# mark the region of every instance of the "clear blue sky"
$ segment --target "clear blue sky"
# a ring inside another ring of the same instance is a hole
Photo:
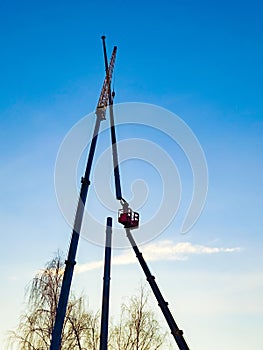
[[[263,320],[262,227],[263,188],[262,184],[263,108],[262,92],[263,76],[262,3],[258,1],[164,1],[160,2],[136,1],[112,1],[104,2],[78,1],[12,1],[2,0],[0,4],[0,72],[1,82],[0,105],[1,124],[0,133],[1,159],[1,244],[0,253],[1,289],[0,294],[1,306],[0,329],[2,340],[5,330],[15,327],[23,305],[24,288],[38,269],[42,267],[56,249],[67,250],[71,229],[65,222],[57,205],[53,181],[54,167],[58,149],[66,133],[80,119],[95,108],[104,75],[103,61],[100,36],[106,34],[109,52],[113,45],[119,46],[115,74],[116,102],[147,102],[167,108],[178,115],[191,127],[206,153],[209,175],[209,189],[205,210],[193,229],[185,236],[169,231],[151,244],[162,245],[164,240],[170,240],[171,246],[181,242],[189,242],[195,246],[218,248],[240,248],[233,253],[221,252],[217,254],[186,254],[187,260],[151,259],[151,267],[160,282],[163,291],[192,349],[207,350],[263,348],[261,324]],[[120,296],[131,295],[144,277],[136,264],[119,265],[115,262],[112,283],[112,314],[117,313]],[[85,291],[93,308],[100,308],[101,269],[91,270],[75,276],[72,288]],[[77,260],[82,264],[102,260],[104,250],[81,239]]]

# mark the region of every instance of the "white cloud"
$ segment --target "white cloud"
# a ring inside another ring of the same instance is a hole
[[[180,260],[184,260],[188,259],[189,255],[198,254],[202,255],[207,254],[226,253],[230,253],[240,251],[240,247],[232,248],[226,248],[212,247],[201,245],[195,245],[189,242],[180,242],[175,244],[170,240],[165,240],[150,244],[144,247],[143,252],[144,258],[148,261]],[[124,265],[136,263],[136,258],[134,252],[131,250],[123,253],[112,258],[112,265]],[[81,273],[99,268],[103,266],[104,262],[102,261],[94,261],[84,264],[80,264],[76,266],[76,273]]]

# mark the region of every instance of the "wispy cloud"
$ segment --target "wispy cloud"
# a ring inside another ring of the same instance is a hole
[[[200,255],[222,253],[231,253],[235,252],[240,251],[239,247],[232,248],[212,247],[201,245],[196,245],[189,242],[180,242],[175,244],[170,240],[165,240],[153,243],[143,247],[143,255],[147,261],[182,260],[187,260],[190,255]],[[130,250],[123,253],[112,258],[112,265],[125,265],[132,264],[136,263],[136,258],[134,252]],[[103,266],[104,262],[102,260],[98,261],[94,261],[84,264],[80,264],[76,266],[76,272],[81,273],[99,268]]]

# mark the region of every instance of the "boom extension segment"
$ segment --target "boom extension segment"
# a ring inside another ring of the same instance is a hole
[[[120,177],[118,159],[118,155],[116,137],[113,106],[113,98],[115,95],[115,93],[111,94],[111,88],[109,84],[108,99],[109,104],[110,124],[111,139],[112,145],[113,166],[114,172],[115,188],[116,196],[117,200],[122,200],[122,195]],[[105,67],[106,72],[108,72],[110,68],[108,66],[107,51],[106,49],[105,36],[102,36],[103,44]]]
[[[168,324],[172,334],[180,350],[190,350],[183,336],[183,331],[179,329],[168,307],[168,303],[164,299],[156,282],[154,277],[151,273],[148,267],[146,262],[143,257],[142,253],[140,252],[132,235],[129,228],[126,228],[126,234],[131,244],[141,266],[146,276],[146,278],[157,300],[158,304],[161,309],[164,316]]]

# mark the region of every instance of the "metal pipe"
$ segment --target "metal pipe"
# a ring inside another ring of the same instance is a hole
[[[107,221],[106,233],[105,252],[104,275],[103,279],[103,283],[102,306],[101,324],[100,343],[100,350],[107,350],[108,336],[108,332],[109,310],[109,302],[110,290],[110,286],[111,256],[112,234],[112,218],[108,216]]]

